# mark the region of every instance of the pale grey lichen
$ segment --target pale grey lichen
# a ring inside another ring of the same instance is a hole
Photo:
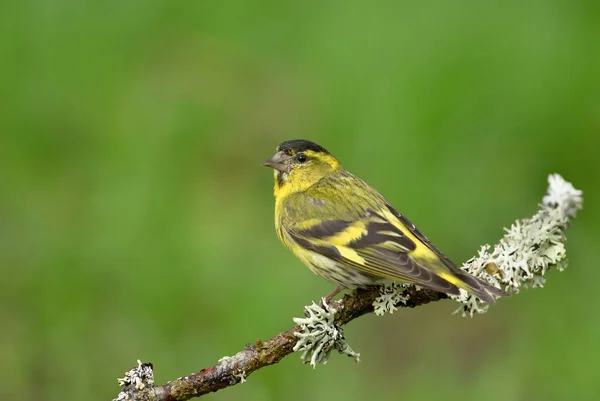
[[[125,377],[117,379],[119,386],[123,387],[117,398],[113,399],[113,401],[123,401],[132,399],[132,394],[138,390],[143,390],[146,386],[150,386],[154,384],[154,381],[152,364],[147,363],[143,363],[139,360],[137,360],[138,366],[131,369],[125,373]]]
[[[546,274],[552,266],[562,272],[567,266],[566,252],[564,243],[566,239],[564,231],[568,227],[569,219],[575,217],[577,211],[583,207],[582,191],[575,189],[572,184],[566,181],[558,173],[548,177],[549,186],[537,213],[533,217],[516,221],[509,229],[505,229],[506,234],[494,248],[488,245],[482,246],[477,257],[466,262],[462,268],[472,274],[510,292],[517,293],[523,288],[543,287]],[[462,311],[463,316],[486,312],[489,306],[476,298],[462,291],[461,295],[453,298],[464,305],[456,311]],[[497,272],[490,272],[485,268],[491,264],[497,266]]]
[[[240,384],[243,383],[247,382],[246,378],[247,376],[245,370],[243,370],[238,373],[234,373],[233,376],[234,377],[237,379]]]
[[[217,363],[219,364],[227,362],[227,361],[232,358],[229,356],[224,356],[218,360]]]
[[[247,366],[247,356],[243,353],[241,353],[231,357],[229,356],[224,356],[218,360],[216,366],[219,370],[228,372],[232,372],[231,374],[230,383],[234,384],[237,383],[245,383],[246,381],[247,375],[245,370],[239,368],[240,365]]]
[[[575,189],[572,184],[566,181],[558,173],[548,177],[549,186],[537,213],[529,219],[517,220],[509,229],[505,229],[505,235],[493,248],[486,244],[480,248],[477,255],[463,264],[462,269],[473,275],[509,292],[518,293],[521,288],[529,288],[544,287],[545,275],[552,266],[562,272],[567,266],[566,253],[564,243],[566,239],[564,231],[568,226],[569,219],[575,217],[577,211],[583,207],[582,191]],[[381,315],[387,312],[393,313],[400,301],[406,303],[403,286],[392,286],[381,290],[382,295],[373,303],[376,314]],[[462,312],[463,316],[486,312],[489,305],[461,289],[461,295],[450,297],[463,305],[454,312]]]
[[[293,351],[301,352],[301,359],[315,368],[318,363],[326,364],[333,349],[354,358],[358,363],[360,354],[353,351],[345,339],[341,327],[335,324],[335,317],[337,310],[328,305],[324,298],[320,305],[314,304],[305,307],[305,318],[293,318],[294,322],[301,328],[295,335],[298,339]]]
[[[375,315],[382,316],[387,312],[391,314],[398,309],[397,306],[401,303],[405,305],[409,298],[409,297],[406,293],[406,288],[411,285],[406,284],[393,283],[388,286],[382,285],[379,289],[380,294],[373,303]]]

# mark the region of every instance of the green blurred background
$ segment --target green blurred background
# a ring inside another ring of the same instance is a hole
[[[352,171],[379,189],[450,257],[460,263],[473,255],[481,244],[496,242],[513,219],[532,215],[546,188],[547,175],[556,171],[585,191],[585,208],[568,232],[569,270],[551,273],[545,289],[527,291],[498,303],[489,313],[470,320],[450,315],[457,305],[447,301],[381,318],[370,315],[353,322],[345,331],[350,344],[363,355],[360,364],[335,354],[329,364],[313,370],[294,355],[249,377],[248,382],[208,396],[211,400],[335,400],[339,399],[466,400],[597,400],[600,396],[600,330],[597,263],[600,185],[600,8],[597,1],[389,1],[371,2],[349,1],[75,1],[25,0],[0,3],[0,268],[0,363],[3,400],[107,400],[119,393],[116,379],[138,359],[155,363],[157,383],[194,372],[242,349],[246,342],[265,339],[291,326],[305,305],[330,291],[332,286],[313,275],[279,244],[273,229],[272,172],[260,165],[283,139],[308,138],[328,148]]]

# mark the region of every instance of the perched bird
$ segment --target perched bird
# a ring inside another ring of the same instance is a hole
[[[505,296],[509,294],[459,269],[432,244],[419,229],[400,213],[375,189],[343,168],[336,158],[324,148],[308,140],[293,140],[280,143],[274,155],[262,165],[275,169],[275,224],[278,237],[297,257],[315,273],[338,286],[327,298],[329,299],[343,289],[361,288],[393,281],[418,285],[424,288],[458,296],[460,287],[488,303],[496,302],[493,296]]]

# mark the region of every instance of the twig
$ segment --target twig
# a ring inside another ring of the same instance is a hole
[[[358,354],[351,350],[343,337],[341,326],[365,314],[375,311],[379,314],[401,307],[414,307],[448,298],[445,294],[409,286],[396,285],[386,290],[375,288],[357,291],[329,304],[306,306],[306,319],[295,319],[298,325],[265,341],[257,340],[233,356],[220,359],[217,364],[191,375],[179,378],[164,385],[154,385],[152,365],[138,362],[138,367],[132,369],[118,382],[123,388],[116,400],[183,401],[244,382],[249,375],[260,368],[275,364],[295,350],[303,351],[302,359],[312,365],[326,362],[330,352],[334,348],[343,353],[358,358]],[[517,294],[522,286],[539,287],[543,285],[544,276],[551,266],[563,271],[566,266],[566,255],[564,251],[564,233],[569,221],[582,206],[582,193],[556,174],[549,177],[550,186],[537,214],[531,218],[517,221],[493,250],[487,245],[480,250],[478,256],[465,263],[463,269]],[[488,308],[466,294],[454,299],[463,304],[464,314],[483,313]]]
[[[298,340],[295,334],[301,329],[297,325],[265,341],[256,340],[255,344],[247,344],[245,348],[233,356],[220,359],[216,365],[203,369],[197,373],[176,379],[161,386],[154,386],[153,377],[142,371],[152,365],[139,363],[138,367],[130,370],[123,384],[124,388],[118,399],[164,401],[182,401],[220,390],[244,381],[252,373],[260,368],[275,364],[291,353]],[[338,310],[335,321],[336,325],[342,326],[361,316],[374,311],[373,303],[379,295],[379,288],[375,288],[368,290],[356,291],[340,300],[331,303],[330,306]],[[407,289],[410,298],[405,305],[400,303],[399,307],[414,307],[447,298],[445,294],[427,290],[417,291],[413,286]]]

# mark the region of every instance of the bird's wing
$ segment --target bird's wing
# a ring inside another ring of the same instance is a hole
[[[386,208],[393,214],[401,225],[405,228],[424,245],[428,248],[447,266],[451,268],[456,266],[453,262],[442,253],[421,231],[411,222],[404,216],[395,209],[390,205],[386,203]]]
[[[313,192],[300,195],[289,204],[282,225],[291,239],[302,248],[318,253],[342,264],[378,278],[385,278],[415,284],[438,291],[455,294],[459,293],[457,287],[435,273],[446,271],[440,258],[420,237],[426,238],[421,234],[417,235],[413,231],[420,233],[410,222],[404,223],[379,194],[375,192],[378,197],[369,196],[358,201],[355,197],[358,193],[335,195],[329,193],[322,197]],[[358,195],[364,188],[359,188]]]

